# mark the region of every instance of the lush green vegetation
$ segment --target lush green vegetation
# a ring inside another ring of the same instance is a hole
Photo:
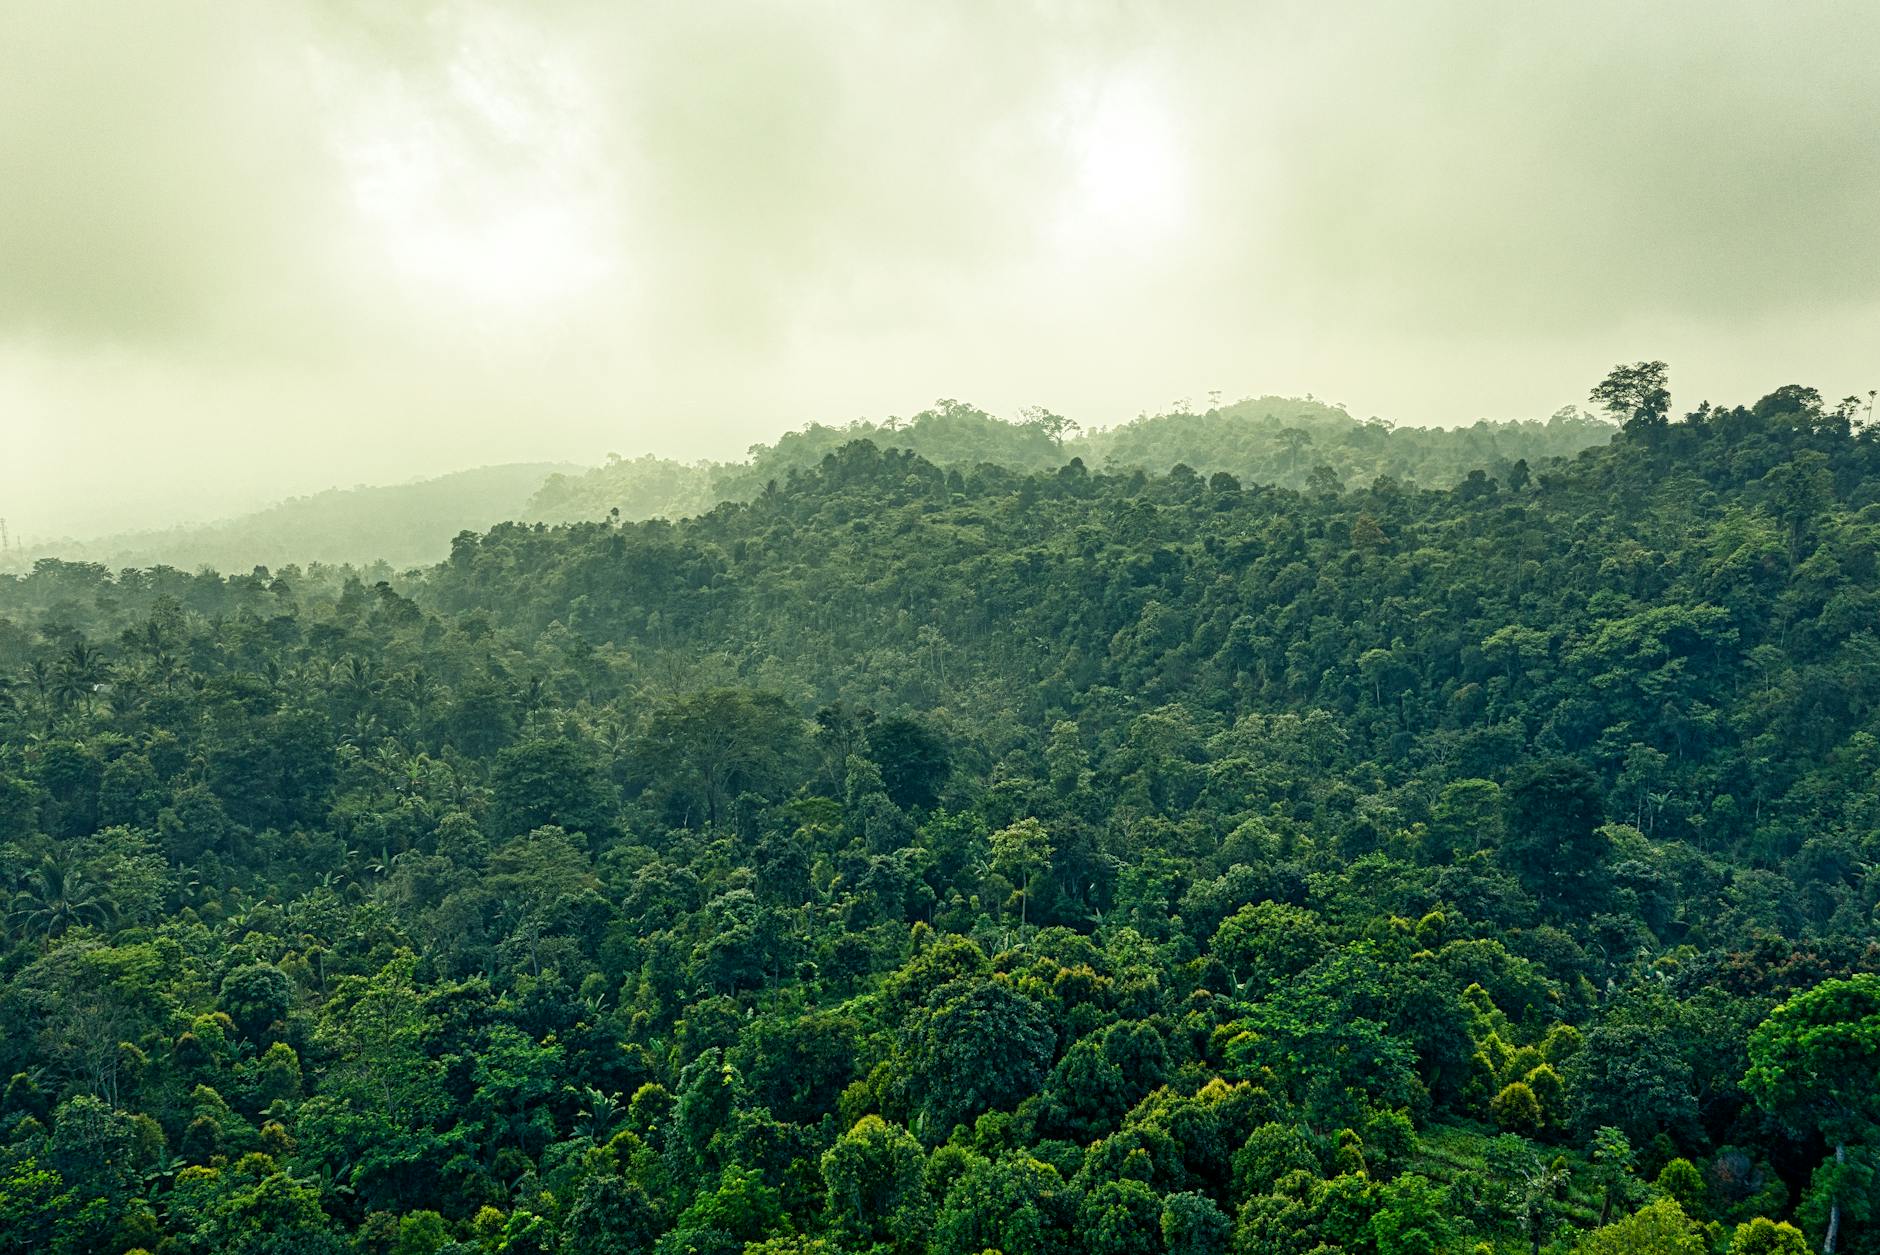
[[[1880,894],[1880,438],[1804,388],[1674,421],[1649,364],[1601,389],[1626,429],[1567,463],[1495,459],[1438,490],[1340,468],[1281,487],[1187,464],[1160,475],[1052,458],[953,465],[851,439],[686,522],[511,524],[461,538],[438,568],[378,581],[331,569],[197,575],[52,562],[0,583],[0,853],[13,880],[0,998],[0,1251],[969,1254],[1584,1252],[1879,1252]]]
[[[1198,412],[1183,409],[1080,435],[1077,424],[1044,409],[1029,410],[1018,422],[1005,422],[958,400],[942,400],[911,418],[841,425],[811,424],[770,444],[753,446],[746,462],[685,464],[658,458],[615,459],[584,474],[551,476],[531,502],[526,518],[558,523],[616,517],[629,521],[692,516],[721,501],[748,501],[791,474],[815,470],[828,455],[857,440],[914,453],[941,468],[968,471],[984,463],[1024,471],[1056,470],[1075,458],[1090,468],[1162,472],[1180,464],[1206,475],[1222,470],[1251,482],[1297,488],[1361,486],[1384,474],[1409,484],[1448,488],[1478,468],[1505,475],[1515,463],[1567,458],[1610,439],[1613,426],[1569,408],[1546,421],[1480,422],[1461,428],[1397,428],[1382,420],[1356,420],[1342,409],[1316,401],[1266,396]]]
[[[942,401],[912,418],[834,426],[813,423],[750,449],[746,461],[726,463],[612,455],[598,468],[533,462],[490,466],[402,484],[328,490],[223,521],[0,552],[0,571],[24,572],[40,556],[134,567],[170,566],[244,572],[257,565],[354,565],[369,583],[442,560],[455,536],[510,520],[555,523],[600,520],[680,519],[705,513],[721,501],[749,501],[774,481],[815,469],[826,455],[857,439],[914,452],[944,468],[970,469],[982,463],[1027,470],[1056,469],[1076,457],[1093,467],[1163,471],[1178,464],[1301,488],[1317,483],[1364,484],[1380,474],[1444,488],[1478,467],[1502,471],[1523,459],[1535,466],[1609,440],[1613,426],[1569,410],[1546,422],[1478,422],[1468,428],[1394,428],[1380,420],[1356,421],[1340,409],[1313,402],[1265,396],[1208,412],[1153,415],[1079,438],[1075,423],[1040,410],[1009,423],[958,401]]]

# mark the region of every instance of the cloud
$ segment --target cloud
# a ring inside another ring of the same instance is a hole
[[[947,394],[1010,410],[1035,401],[1099,422],[1204,391],[1314,391],[1411,422],[1550,412],[1620,357],[1667,356],[1676,382],[1723,400],[1802,377],[1831,390],[1859,387],[1880,318],[1880,170],[1870,139],[1880,108],[1880,10],[1854,3],[1512,6],[1480,0],[1354,4],[1158,2],[687,4],[184,0],[157,7],[75,1],[0,8],[0,414],[16,456],[0,460],[0,506],[38,532],[88,529],[103,495],[146,522],[289,492],[501,459],[593,456],[608,448],[724,456],[800,420],[908,410]]]

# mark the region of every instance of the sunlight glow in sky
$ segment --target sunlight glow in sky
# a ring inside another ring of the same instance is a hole
[[[585,0],[179,0],[166,4],[0,4],[0,510],[15,535],[48,540],[222,516],[284,496],[494,463],[637,455],[730,458],[801,423],[914,413],[944,395],[1008,416],[1035,404],[1101,426],[1194,397],[1313,393],[1403,423],[1548,416],[1620,361],[1667,359],[1677,406],[1745,401],[1797,381],[1836,397],[1880,385],[1880,164],[1872,159],[1880,76],[1843,70],[1880,61],[1880,5],[1748,0],[1609,0],[1517,10],[1497,0],[1064,3],[1056,0],[913,7],[864,0],[608,5]]]
[[[501,57],[503,47],[528,35],[503,22],[455,50],[436,97],[420,96],[395,79],[379,85],[373,108],[334,137],[356,207],[391,267],[446,301],[466,300],[483,313],[527,314],[571,299],[617,276],[619,260],[609,231],[613,216],[592,139],[592,97],[575,66],[545,54],[521,61]]]
[[[1140,76],[1125,75],[1075,91],[1065,113],[1062,141],[1073,177],[1066,192],[1059,229],[1060,241],[1080,253],[1107,247],[1140,254],[1158,246],[1183,225],[1190,177],[1182,154],[1179,124],[1153,84]]]

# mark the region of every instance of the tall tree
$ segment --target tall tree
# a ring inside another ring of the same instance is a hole
[[[1643,361],[1634,364],[1617,366],[1589,393],[1589,398],[1627,428],[1653,429],[1664,426],[1671,400],[1667,385],[1669,368],[1663,361]]]
[[[1021,908],[1021,933],[1024,928],[1032,878],[1049,866],[1054,850],[1048,833],[1038,820],[1027,817],[994,833],[990,837],[991,863],[994,870],[1010,879],[1019,891]]]
[[[1816,1179],[1829,1198],[1829,1217],[1823,1243],[1824,1255],[1834,1255],[1848,1198],[1846,1177],[1849,1142],[1871,1134],[1880,1120],[1880,995],[1880,975],[1862,975],[1850,979],[1826,981],[1778,1006],[1750,1036],[1745,1090],[1768,1111],[1821,1133],[1833,1149],[1833,1167]]]

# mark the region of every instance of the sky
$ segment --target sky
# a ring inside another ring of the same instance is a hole
[[[1880,385],[1880,4],[1820,0],[1510,4],[1503,0],[1335,3],[971,0],[931,4],[385,0],[23,0],[0,7],[0,516],[29,540],[217,517],[288,495],[506,461],[599,460],[607,452],[726,458],[801,423],[912,413],[945,396],[1009,415],[1035,404],[1102,426],[1191,397],[1309,393],[1406,424],[1543,416],[1576,401],[1616,361],[1666,359],[1677,404],[1749,401],[1783,383],[1808,382],[1834,398]]]

